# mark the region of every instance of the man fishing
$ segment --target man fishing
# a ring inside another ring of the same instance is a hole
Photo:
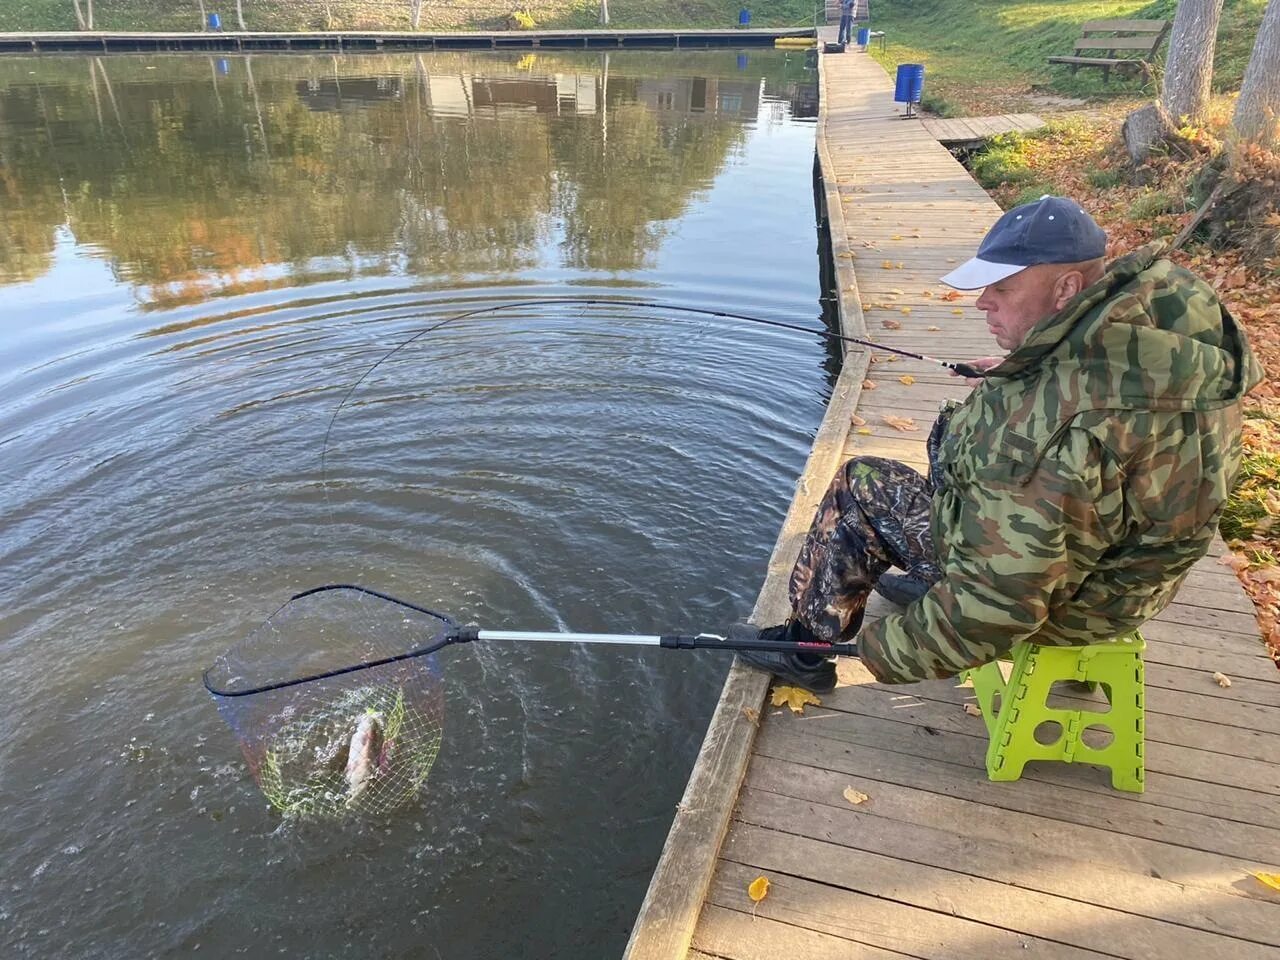
[[[1005,655],[1019,641],[1072,646],[1104,641],[1136,628],[1169,604],[1191,566],[1206,553],[1240,463],[1242,398],[1262,377],[1243,333],[1206,282],[1161,256],[1162,242],[1143,247],[1106,266],[1104,231],[1073,200],[1048,196],[1006,212],[986,235],[975,257],[941,279],[958,290],[985,288],[976,303],[1005,356],[974,362],[985,374],[964,403],[948,402],[929,436],[929,477],[893,460],[854,457],[837,475],[820,503],[790,580],[791,620],[759,632],[762,639],[798,642],[858,642],[860,658],[880,682],[899,683],[946,677]],[[835,687],[834,660],[810,653],[744,652],[738,656],[792,684],[823,692]],[[861,629],[867,596],[876,585],[906,609]],[[891,565],[905,574],[881,579]]]

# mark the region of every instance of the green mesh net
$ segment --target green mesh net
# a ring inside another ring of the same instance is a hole
[[[254,778],[271,805],[288,817],[318,819],[387,812],[414,799],[426,781],[442,744],[444,707],[443,684],[435,655],[417,653],[438,644],[450,624],[448,618],[354,587],[330,587],[297,596],[217,661],[204,676],[221,714],[237,737]]]

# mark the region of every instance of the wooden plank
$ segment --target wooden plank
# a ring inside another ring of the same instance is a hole
[[[719,960],[840,960],[898,960],[906,955],[774,920],[769,917],[754,917],[714,904],[707,904],[694,941],[695,948]]]
[[[1228,891],[1236,876],[1226,866],[1219,875],[1225,889],[1194,888],[1160,877],[1150,855],[1160,856],[1163,851],[1117,844],[1107,831],[1049,820],[865,778],[856,778],[771,758],[756,757],[751,764],[735,819],[835,842],[851,848],[929,864],[1021,887],[1092,903],[1199,930],[1222,933],[1235,938],[1264,942],[1276,938],[1280,904],[1239,897]],[[855,807],[844,801],[843,790],[850,786],[871,798]]]
[[[1149,739],[1146,745],[1147,793],[1133,797],[1134,802],[1221,815],[1227,818],[1280,831],[1280,807],[1269,800],[1280,791],[1280,755],[1272,762],[1210,751],[1183,744]],[[936,700],[895,693],[871,685],[844,686],[823,698],[823,706],[842,715],[825,719],[820,726],[823,735],[875,745],[869,738],[886,728],[885,722],[921,727],[928,736],[911,739],[928,747],[927,755],[957,762],[970,759],[980,767],[989,742],[983,720],[965,713],[962,705],[969,699]],[[1111,788],[1104,773],[1096,776],[1054,764],[1033,764],[1023,775],[1097,793],[1109,793]],[[955,736],[967,736],[977,743],[956,745]]]
[[[826,882],[814,882],[809,872],[798,874],[773,870],[768,896],[740,919],[743,935],[749,938],[752,918],[761,916],[875,947],[885,948],[926,960],[989,960],[993,956],[1015,956],[1026,950],[1036,950],[1036,955],[1067,960],[1093,960],[1101,955],[1043,938],[1028,936],[939,910],[935,904],[928,908]],[[727,859],[719,871],[711,893],[711,902],[727,908],[738,907],[751,880],[758,874],[759,868]],[[760,854],[771,863],[795,863],[794,858],[779,854],[775,846],[788,842],[751,825],[736,825],[727,846],[729,858],[737,855],[739,846],[746,855]],[[820,851],[820,856],[839,857],[842,848],[805,838],[798,840],[803,852]],[[802,864],[810,869],[828,865],[819,860]],[[789,949],[779,957],[796,957]]]
[[[847,916],[861,934],[867,932],[867,907],[837,892],[842,889],[872,896],[884,901],[880,909],[897,920],[889,905],[896,902],[920,909],[902,914],[898,925],[912,925],[926,937],[911,953],[924,957],[983,956],[958,952],[964,939],[972,942],[990,958],[1038,948],[1055,957],[1077,957],[1083,951],[1136,960],[1167,960],[1171,947],[1181,944],[1208,960],[1275,957],[1271,947],[1242,940],[1201,935],[1189,928],[949,870],[862,850],[854,857],[843,845],[735,822],[723,858],[743,866],[722,870],[727,880],[742,880],[761,872],[778,877],[777,884],[784,887],[784,877],[818,881],[827,891],[818,902],[823,916]],[[987,926],[986,936],[955,929],[957,919]],[[927,950],[929,939],[952,940],[938,953]],[[783,909],[799,910],[797,899],[779,897]],[[1026,938],[1022,944],[1008,938],[1010,934]],[[897,940],[899,951],[908,945]],[[768,908],[768,897],[758,908]]]
[[[1119,50],[1130,50],[1146,52],[1152,52],[1159,42],[1161,38],[1157,36],[1141,37],[1116,37],[1082,38],[1077,40],[1074,45],[1076,50],[1092,50],[1096,49]]]
[[[1176,882],[1218,889],[1226,873],[1244,880],[1251,870],[1274,871],[1274,865],[1256,859],[1275,851],[1273,832],[1250,826],[1229,837],[1215,835],[1224,824],[1212,817],[1137,803],[1123,794],[1101,795],[1025,778],[1014,782],[990,783],[984,769],[975,765],[937,760],[922,764],[919,757],[898,752],[895,745],[871,746],[819,737],[814,723],[799,732],[794,725],[762,723],[756,742],[755,755],[786,760],[849,777],[857,777],[919,789],[1012,812],[1037,815],[1045,819],[1108,830],[1117,848],[1141,844],[1145,854],[1159,861],[1158,875]],[[1258,884],[1235,888],[1236,894],[1269,903],[1270,895]],[[1269,838],[1262,847],[1248,843],[1256,834]],[[1158,842],[1159,851],[1140,842]]]
[[[1169,28],[1169,21],[1152,19],[1116,19],[1114,20],[1094,20],[1085,22],[1081,29],[1083,33],[1098,31],[1129,32],[1161,32]]]

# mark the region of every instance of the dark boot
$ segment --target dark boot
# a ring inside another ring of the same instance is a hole
[[[774,675],[785,684],[804,688],[816,693],[830,692],[836,685],[835,660],[819,653],[741,650],[736,653],[744,662]],[[729,636],[776,642],[811,643],[821,642],[805,625],[796,620],[789,620],[783,624],[759,630],[749,625],[736,625],[730,631]]]

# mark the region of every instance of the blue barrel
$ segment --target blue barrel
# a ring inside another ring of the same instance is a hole
[[[748,9],[742,8],[739,13],[739,25],[744,27],[749,25],[751,16]]]
[[[924,64],[900,64],[897,68],[894,101],[901,103],[920,103],[922,94],[924,75]]]
[[[230,66],[229,61],[225,58],[219,58],[216,62],[216,68],[219,75],[226,76],[230,74]]]
[[[220,15],[216,13],[210,13],[208,16],[208,25],[210,30],[215,31],[221,31],[221,26]]]
[[[857,44],[860,46],[865,48],[869,45],[870,37],[870,28],[860,28],[857,33]]]

